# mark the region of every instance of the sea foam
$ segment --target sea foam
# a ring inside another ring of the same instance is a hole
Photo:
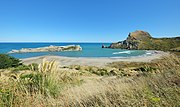
[[[131,51],[123,51],[121,52],[115,52],[112,54],[131,54]]]

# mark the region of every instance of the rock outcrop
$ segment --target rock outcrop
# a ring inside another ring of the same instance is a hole
[[[126,39],[126,40],[115,43],[113,43],[107,48],[117,48],[133,50],[161,50],[168,51],[172,49],[173,48],[180,47],[180,37],[170,38],[154,38],[147,32],[139,30],[136,31],[131,33],[130,32],[127,38]]]
[[[68,51],[81,51],[82,49],[79,45],[75,45],[61,46],[52,46],[52,45],[47,47],[33,48],[23,48],[19,50],[13,50],[8,53],[25,53],[40,52],[53,52]]]
[[[129,34],[126,40],[115,43],[113,43],[108,47],[111,48],[115,48],[130,49],[138,49],[138,47],[140,43],[140,42],[145,41],[152,39],[151,35],[147,32],[138,30],[137,31],[130,33]]]

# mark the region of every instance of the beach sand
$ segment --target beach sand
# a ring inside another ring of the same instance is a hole
[[[55,56],[42,56],[29,58],[23,59],[21,59],[23,63],[29,65],[27,64],[36,63],[41,63],[44,58],[49,61],[55,60],[55,61],[59,62],[60,66],[78,65],[94,66],[101,67],[107,65],[108,63],[124,61],[127,62],[151,62],[153,60],[161,58],[161,57],[169,55],[169,53],[160,51],[150,51],[148,52],[153,54],[146,56],[147,55],[141,56],[132,57],[122,58],[95,58],[79,57],[71,57]]]

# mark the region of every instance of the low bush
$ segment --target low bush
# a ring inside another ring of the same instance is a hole
[[[17,71],[30,70],[30,67],[25,65],[19,65],[19,66],[12,68],[9,69],[12,71]]]
[[[22,63],[20,63],[20,60],[10,56],[6,54],[0,54],[0,69],[4,69],[12,67],[16,67],[20,65],[22,65]]]
[[[8,69],[11,71],[22,71],[27,70],[38,71],[38,64],[34,63],[33,63],[29,65],[26,65],[22,64],[16,67],[12,67]]]

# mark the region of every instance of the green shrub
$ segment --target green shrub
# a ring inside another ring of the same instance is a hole
[[[11,68],[12,71],[17,71],[30,70],[30,67],[26,65],[20,65],[14,68]]]
[[[146,72],[149,73],[147,72],[152,72],[158,69],[155,68],[150,66],[143,66],[135,69],[133,70],[138,71]]]
[[[22,63],[20,63],[20,60],[10,56],[6,54],[0,54],[0,69],[3,69],[12,67],[16,67],[20,65],[22,65]]]

